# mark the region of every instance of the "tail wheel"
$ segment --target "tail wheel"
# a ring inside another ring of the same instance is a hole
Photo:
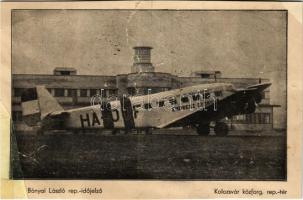
[[[209,135],[210,131],[210,127],[209,124],[199,124],[197,127],[197,133],[200,135],[206,136]]]
[[[228,125],[226,123],[222,122],[217,122],[214,128],[214,132],[215,132],[217,136],[224,136],[228,135]]]

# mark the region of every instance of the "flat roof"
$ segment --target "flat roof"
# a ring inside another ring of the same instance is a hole
[[[75,68],[65,67],[57,67],[53,70],[56,71],[76,71],[76,69]]]
[[[135,49],[141,49],[139,48],[145,49],[143,48],[148,49],[153,49],[153,47],[149,46],[136,46],[132,48]]]

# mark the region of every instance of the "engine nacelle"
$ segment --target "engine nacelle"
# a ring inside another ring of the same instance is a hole
[[[249,114],[254,113],[256,109],[256,105],[255,101],[251,100],[252,101],[247,101],[249,102],[245,103],[243,110],[244,114]]]

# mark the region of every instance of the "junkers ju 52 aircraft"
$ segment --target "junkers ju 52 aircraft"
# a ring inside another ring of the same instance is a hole
[[[232,84],[222,83],[212,83],[208,84],[203,84],[141,96],[124,96],[118,99],[110,101],[101,100],[98,104],[85,107],[66,110],[62,108],[55,98],[50,94],[44,86],[38,86],[27,90],[21,95],[23,117],[24,121],[31,126],[40,126],[40,134],[47,130],[73,130],[76,132],[80,130],[105,129],[112,129],[113,133],[118,130],[122,129],[126,131],[135,130],[145,130],[146,133],[150,133],[151,129],[161,128],[190,126],[195,127],[199,135],[209,135],[210,128],[214,128],[215,135],[224,136],[228,134],[228,127],[226,123],[221,120],[234,115],[254,113],[257,105],[262,99],[262,92],[272,83],[262,83],[250,86],[246,88],[236,89]],[[213,127],[209,124],[215,124]]]

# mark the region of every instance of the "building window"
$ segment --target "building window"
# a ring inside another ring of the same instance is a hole
[[[218,97],[223,95],[222,92],[223,91],[215,91],[215,96]]]
[[[203,74],[202,72],[201,77],[202,78],[210,78],[210,74]]]
[[[77,96],[77,90],[75,89],[68,89],[67,91],[67,95],[68,97],[72,97]]]
[[[210,98],[210,93],[207,92],[203,94],[203,98],[206,99]]]
[[[150,88],[144,88],[144,95],[151,94],[152,94],[152,89]]]
[[[246,123],[246,116],[248,115],[235,115],[234,117],[233,115],[233,119],[232,117],[233,122],[238,123]]]
[[[88,90],[86,89],[80,89],[80,97],[87,97]]]
[[[105,89],[100,89],[99,92],[100,90],[100,95],[103,97],[107,97],[107,91],[109,90]]]
[[[137,105],[133,105],[134,110],[140,110],[142,108],[141,105],[142,104],[135,104]]]
[[[24,88],[14,88],[14,97],[20,97],[22,94],[24,90]]]
[[[136,89],[133,87],[129,88],[128,89],[128,94],[132,96],[136,94]]]
[[[168,100],[171,105],[173,105],[177,104],[177,102],[175,98],[171,98]]]
[[[90,89],[90,96],[93,97],[91,96],[95,96],[99,93],[97,93],[97,89]]]
[[[270,113],[264,113],[264,123],[266,124],[270,124],[271,123],[271,119],[270,115],[271,117]]]
[[[54,96],[57,97],[64,97],[64,89],[62,88],[55,88],[54,91]]]

